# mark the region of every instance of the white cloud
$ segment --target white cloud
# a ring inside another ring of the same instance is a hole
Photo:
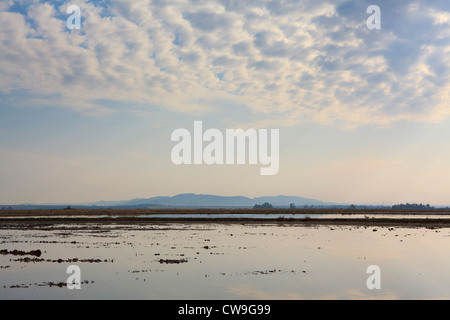
[[[0,11],[4,11],[9,9],[14,3],[14,1],[12,0],[2,0],[2,2],[0,2]]]
[[[450,22],[450,12],[440,12],[436,10],[432,9],[429,10],[430,15],[434,18],[434,23],[439,25],[442,24],[449,24]]]
[[[376,33],[365,28],[366,10],[359,11],[359,6],[341,8],[342,1],[213,1],[174,0],[170,2],[118,0],[105,9],[87,1],[80,1],[83,22],[81,32],[65,30],[65,5],[60,7],[47,3],[34,3],[26,7],[28,16],[10,12],[0,12],[0,92],[22,91],[34,96],[21,104],[58,105],[90,114],[108,113],[107,105],[98,101],[138,102],[142,104],[184,113],[213,111],[210,102],[222,99],[245,105],[257,115],[282,115],[289,123],[307,120],[331,124],[337,122],[352,126],[369,123],[385,124],[399,120],[422,121],[439,121],[448,116],[449,74],[449,13],[435,8],[424,9],[422,4],[406,2],[400,25],[392,20],[388,5],[383,6],[383,29]]]

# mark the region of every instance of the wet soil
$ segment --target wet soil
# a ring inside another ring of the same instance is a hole
[[[34,286],[37,287],[56,287],[60,288],[67,287],[67,283],[65,282],[43,282],[43,283],[23,284],[19,284],[7,286],[3,286],[4,289],[8,288],[15,289],[26,289]],[[93,280],[89,281],[90,280],[85,280],[80,283],[81,284],[93,284],[94,282]]]
[[[41,250],[33,250],[28,252],[17,250],[9,251],[5,249],[4,250],[0,250],[0,255],[5,255],[24,256],[29,255],[33,256],[40,257],[42,253]]]
[[[101,209],[97,210],[32,210],[0,211],[0,229],[8,229],[27,230],[31,229],[50,230],[54,228],[62,232],[66,232],[65,236],[70,236],[70,232],[74,230],[87,230],[98,233],[98,238],[103,236],[109,231],[104,229],[105,225],[121,224],[130,229],[148,228],[154,225],[162,230],[171,230],[170,223],[185,223],[195,228],[195,224],[216,223],[261,224],[273,223],[290,225],[295,224],[308,226],[337,225],[372,226],[405,227],[450,228],[450,210],[438,210],[414,212],[410,211],[386,210],[353,210],[331,209],[298,209],[294,210],[286,209],[257,210],[251,209],[156,209],[124,210]],[[279,214],[283,217],[269,219],[245,218],[241,216],[255,214]],[[185,218],[139,217],[140,215],[156,215],[167,214],[190,215]],[[388,214],[394,217],[366,218],[354,217],[363,214]],[[321,219],[308,216],[304,218],[291,218],[291,214],[322,215]],[[214,218],[218,214],[239,214],[240,217],[232,218]],[[415,214],[426,215],[442,215],[439,219],[435,218],[411,217]],[[196,214],[206,214],[212,218],[201,218],[191,217]],[[327,218],[326,215],[341,215],[341,218]]]
[[[161,264],[175,264],[186,263],[189,261],[186,259],[161,259],[157,261]]]

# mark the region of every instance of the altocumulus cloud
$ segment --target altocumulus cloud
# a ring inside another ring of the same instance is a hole
[[[446,1],[378,1],[382,14],[382,30],[368,30],[366,26],[368,1],[317,1],[219,0],[197,1],[193,0],[151,1],[138,0],[92,1],[77,1],[82,13],[82,30],[70,30],[66,28],[68,2],[20,1],[7,0],[0,3],[0,90],[2,98],[24,106],[43,105],[70,108],[86,114],[101,115],[115,111],[111,105],[154,107],[181,113],[213,113],[215,104],[223,106],[223,101],[230,101],[251,109],[254,115],[277,121],[278,125],[292,125],[303,121],[354,126],[371,123],[386,124],[399,120],[433,122],[444,120],[450,114],[450,3]]]

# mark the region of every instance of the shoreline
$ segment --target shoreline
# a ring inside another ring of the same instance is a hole
[[[397,215],[437,215],[450,216],[450,210],[446,209],[425,210],[421,211],[407,210],[377,209],[324,209],[320,208],[300,209],[237,209],[230,208],[216,209],[204,209],[200,208],[186,209],[171,208],[157,209],[112,209],[107,208],[103,209],[80,209],[28,210],[6,210],[0,211],[0,219],[3,217],[11,217],[40,216],[92,216],[104,215],[113,216],[117,215],[124,216],[135,216],[149,214],[208,214],[212,215],[219,214],[277,214],[291,215],[293,214],[316,215],[326,215],[330,214],[341,215],[382,214]]]
[[[68,210],[21,210],[0,212],[0,229],[18,228],[23,229],[37,227],[44,225],[49,226],[64,224],[114,224],[141,225],[181,223],[190,224],[253,224],[257,225],[266,224],[309,226],[348,226],[411,227],[416,228],[420,227],[433,228],[450,228],[450,211],[446,210],[418,211],[376,210],[311,209],[269,209],[265,210],[251,209],[142,209],[138,210],[98,209],[94,210],[76,209]],[[171,214],[184,215],[207,215],[207,217],[151,217],[152,214],[157,215]],[[241,215],[272,215],[277,214],[284,215],[277,218],[246,218]],[[390,215],[398,217],[354,217],[352,216],[365,214],[379,215]],[[221,214],[239,214],[241,217],[213,217]],[[340,215],[341,217],[326,218],[326,215]],[[293,214],[307,216],[302,218],[292,217]],[[309,217],[309,215],[322,215],[320,218]],[[428,216],[442,216],[442,218],[428,218]],[[410,217],[416,214],[422,217]],[[139,217],[142,215],[150,215],[146,217]]]

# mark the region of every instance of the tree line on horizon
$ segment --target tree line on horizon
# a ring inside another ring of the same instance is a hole
[[[414,210],[418,211],[435,210],[436,208],[431,206],[430,204],[424,204],[420,203],[420,204],[415,203],[411,204],[409,203],[405,203],[407,204],[398,204],[391,206],[392,211],[393,210]],[[272,209],[274,208],[272,204],[268,202],[263,203],[265,204],[255,204],[253,208],[254,209]],[[368,206],[360,206],[352,204],[347,209],[355,210],[360,209],[368,209]],[[289,209],[295,209],[297,208],[294,202],[289,205]],[[306,209],[310,209],[315,207],[313,205],[309,206],[306,205],[302,208]]]
[[[394,205],[392,206],[392,210],[420,210],[418,211],[425,210],[433,210],[436,208],[429,205],[431,204],[427,204],[425,205],[421,203],[419,204],[414,203],[414,204],[407,203],[405,204],[400,204]]]

